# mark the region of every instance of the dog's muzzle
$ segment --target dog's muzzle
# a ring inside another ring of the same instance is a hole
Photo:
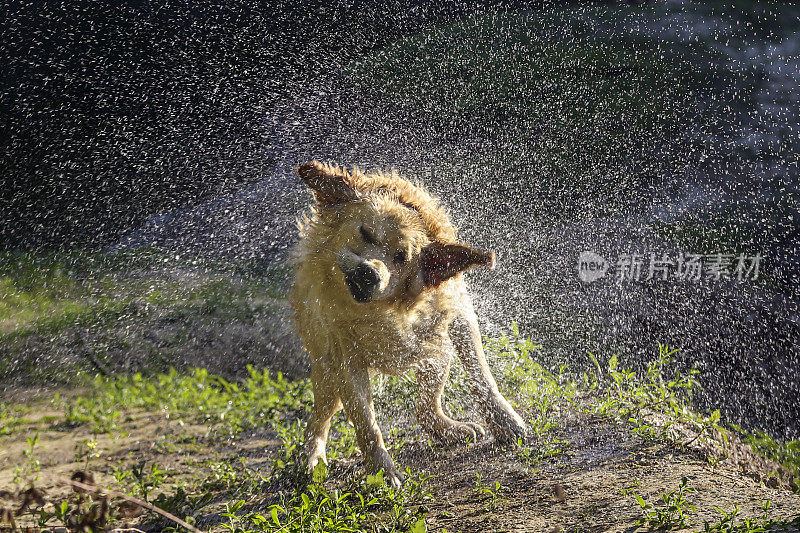
[[[345,274],[345,280],[353,297],[356,302],[363,303],[370,301],[375,291],[378,287],[380,283],[380,274],[375,268],[366,263],[361,263],[354,269]]]

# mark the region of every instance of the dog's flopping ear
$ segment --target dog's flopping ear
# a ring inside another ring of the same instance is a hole
[[[494,252],[487,253],[461,244],[449,244],[434,242],[421,249],[420,270],[423,283],[426,287],[436,286],[472,266],[483,265],[494,268],[495,256]]]
[[[321,205],[337,204],[355,200],[357,196],[354,178],[343,169],[321,163],[316,160],[302,164],[297,170],[300,177],[312,191],[315,199]]]

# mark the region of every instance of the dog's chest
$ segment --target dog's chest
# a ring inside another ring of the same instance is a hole
[[[443,347],[449,344],[447,333],[447,326],[452,319],[448,313],[442,311],[434,313],[418,315],[407,321],[389,319],[379,320],[361,325],[356,340],[356,351],[364,365],[384,373],[394,374],[406,371],[422,360],[441,356]]]

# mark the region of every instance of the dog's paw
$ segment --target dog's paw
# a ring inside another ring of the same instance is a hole
[[[393,460],[386,449],[381,447],[376,447],[373,452],[367,455],[366,460],[366,468],[368,473],[375,474],[382,470],[384,474],[384,478],[386,482],[395,488],[400,488],[404,481],[404,477],[395,465]]]
[[[476,423],[468,422],[460,422],[454,421],[445,428],[437,433],[437,437],[444,442],[453,444],[457,443],[474,442],[486,436],[486,432],[482,426]]]
[[[482,426],[476,423],[453,420],[441,412],[431,411],[422,409],[417,414],[418,420],[422,426],[430,435],[443,442],[449,444],[455,444],[469,442],[474,442],[481,438],[485,437],[486,432]]]
[[[313,474],[317,466],[321,462],[327,466],[328,464],[324,448],[321,448],[317,446],[313,446],[306,452],[307,459],[306,474]]]
[[[501,424],[494,424],[491,428],[492,433],[497,441],[504,444],[508,444],[515,443],[521,440],[524,441],[527,436],[527,429],[524,423],[513,420],[508,420],[507,423]]]
[[[528,432],[525,424],[522,419],[506,401],[495,403],[494,407],[489,414],[488,420],[491,431],[497,441],[504,444],[517,442],[519,440],[525,440]]]

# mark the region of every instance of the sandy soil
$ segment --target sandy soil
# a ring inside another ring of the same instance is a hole
[[[709,454],[701,449],[684,449],[674,444],[644,440],[607,420],[574,413],[557,433],[569,443],[563,453],[534,464],[524,461],[517,448],[499,448],[491,439],[464,446],[430,446],[424,433],[408,421],[390,422],[405,427],[407,441],[395,455],[397,463],[434,477],[429,483],[435,499],[428,507],[427,522],[429,530],[476,532],[491,531],[646,531],[647,527],[636,525],[642,514],[633,496],[620,491],[632,488],[649,503],[658,504],[661,494],[677,488],[684,475],[694,490],[688,497],[698,513],[689,517],[694,529],[701,529],[703,521],[717,522],[721,516],[714,506],[730,511],[738,505],[742,517],[760,516],[762,500],[772,501],[771,518],[800,517],[800,495],[758,479],[762,473],[731,460],[709,461]],[[25,464],[26,437],[39,433],[35,456],[41,462],[36,486],[45,490],[48,501],[67,495],[71,489],[57,481],[87,467],[76,455],[85,439],[96,438],[101,457],[92,459],[88,466],[99,486],[118,487],[112,475],[114,468],[129,469],[143,461],[154,462],[171,473],[169,483],[159,489],[170,494],[180,483],[204,477],[209,472],[205,462],[215,460],[238,462],[241,457],[248,467],[267,474],[271,461],[282,445],[273,432],[244,434],[234,440],[221,440],[210,435],[207,427],[167,418],[162,412],[124,413],[118,430],[109,435],[92,435],[87,428],[66,428],[61,421],[63,417],[45,398],[27,401],[32,409],[23,425],[12,434],[0,437],[0,488],[13,492],[16,467]],[[332,462],[330,476],[333,481],[361,474],[358,455]],[[492,510],[486,496],[475,491],[476,473],[487,484],[501,483],[500,499]],[[213,528],[213,512],[210,519],[200,525]]]

